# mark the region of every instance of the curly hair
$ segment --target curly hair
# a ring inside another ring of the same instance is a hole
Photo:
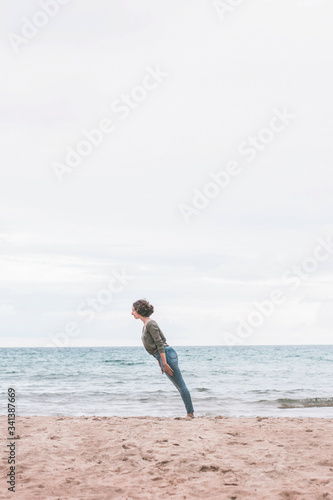
[[[141,299],[133,303],[133,306],[137,313],[141,315],[141,316],[148,317],[154,312],[154,307],[147,301],[143,299]]]

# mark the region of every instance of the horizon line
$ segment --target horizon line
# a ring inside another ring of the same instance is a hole
[[[240,344],[234,345],[216,344],[200,345],[202,344],[190,345],[178,345],[174,344],[175,347],[271,347],[288,346],[292,347],[303,346],[333,346],[333,342],[332,344]],[[25,349],[29,348],[34,349],[41,348],[104,348],[108,347],[113,348],[142,348],[142,346],[134,345],[91,345],[89,346],[0,346],[0,349],[10,349],[14,348]]]

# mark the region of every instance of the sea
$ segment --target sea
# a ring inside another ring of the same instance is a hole
[[[0,414],[7,415],[8,388],[14,389],[16,397],[16,414],[24,416],[148,416],[171,417],[186,416],[185,406],[177,389],[159,367],[158,361],[141,347],[98,347],[0,348],[1,387]],[[333,418],[333,345],[249,346],[173,346],[178,354],[179,366],[186,384],[191,394],[195,416],[257,417],[312,417]]]

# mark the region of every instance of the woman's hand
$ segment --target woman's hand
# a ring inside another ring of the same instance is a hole
[[[165,351],[164,353],[160,353],[160,355],[163,365],[164,371],[170,375],[171,376],[173,376],[173,371],[171,367],[167,364],[166,356]]]
[[[173,376],[173,371],[171,367],[167,364],[165,364],[164,367],[165,372],[166,372],[171,376]]]
[[[158,362],[160,366],[162,374],[166,371],[171,376],[173,376],[173,371],[171,367],[167,364],[164,365],[164,371],[163,370],[163,369],[159,360],[158,361]]]

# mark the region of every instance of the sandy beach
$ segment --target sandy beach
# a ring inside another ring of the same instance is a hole
[[[15,494],[8,492],[6,483],[9,466],[7,462],[7,416],[1,416],[0,420],[3,439],[0,497],[24,500],[45,499],[106,499],[200,499],[297,499],[326,500],[333,499],[333,419],[311,418],[263,418],[198,417],[189,420],[182,417],[46,417],[42,416],[18,417],[16,424],[16,484]]]

